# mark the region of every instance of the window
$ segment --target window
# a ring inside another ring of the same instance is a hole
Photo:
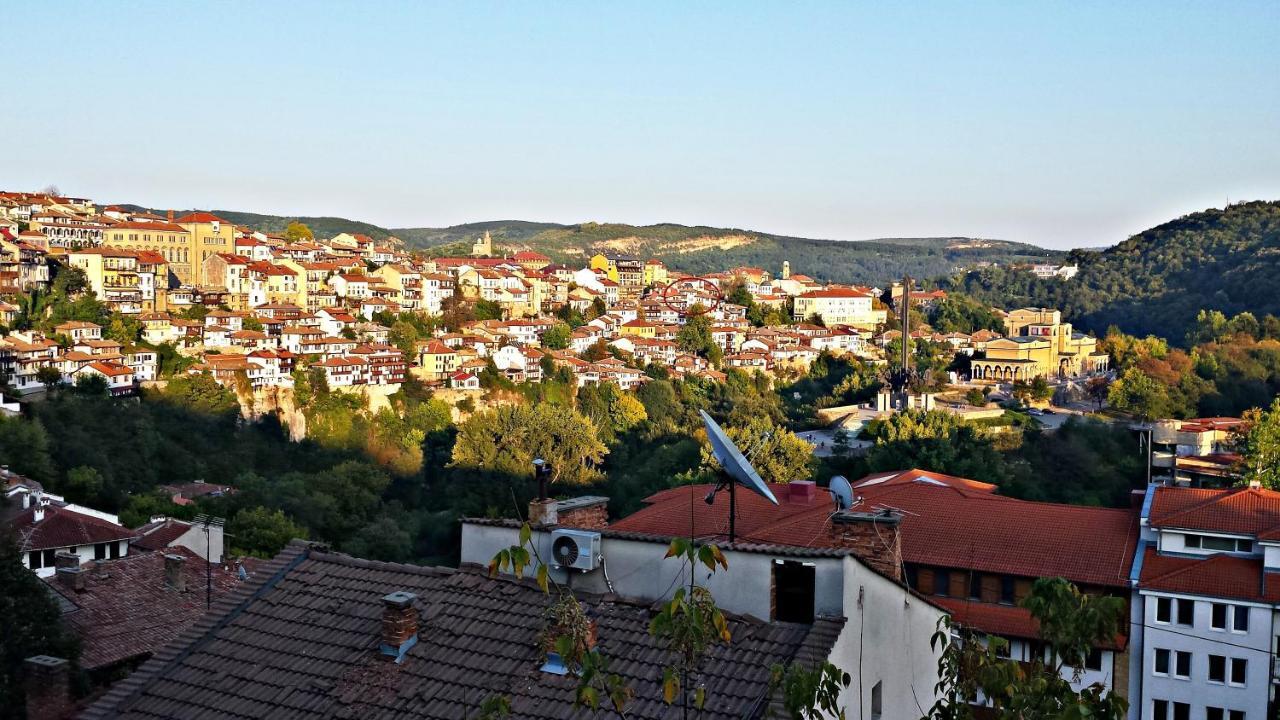
[[[1249,626],[1249,618],[1250,608],[1242,606],[1233,606],[1233,630],[1239,632],[1248,632]]]
[[[1215,630],[1225,630],[1227,626],[1227,617],[1229,613],[1229,606],[1221,603],[1213,603],[1211,610],[1211,622],[1210,627]]]
[[[970,573],[969,580],[969,599],[980,600],[982,596],[982,591],[981,584],[982,576],[978,573]]]
[[[1206,720],[1225,720],[1225,713],[1223,708],[1213,707],[1206,707],[1206,714],[1205,716]]]
[[[43,567],[42,560],[42,554],[38,551],[32,551],[28,553],[28,563],[29,569],[35,570]]]
[[[917,570],[915,566],[908,566],[906,569],[906,573],[907,583],[909,587],[918,591],[919,591],[919,583]]]
[[[99,543],[94,545],[94,560],[102,560],[107,558],[107,547],[106,543]]]
[[[1249,607],[1236,606],[1220,603],[1213,603],[1211,613],[1211,629],[1223,631],[1229,627],[1236,632],[1248,632],[1249,624]]]
[[[1231,658],[1230,675],[1230,684],[1242,686],[1246,684],[1247,670],[1248,660],[1241,658]]]
[[[1245,711],[1239,710],[1229,710],[1229,720],[1245,720],[1246,715]]]
[[[1190,679],[1192,672],[1192,653],[1188,651],[1177,651],[1175,654],[1175,659],[1174,676],[1183,679]]]
[[[1226,657],[1219,655],[1209,655],[1208,666],[1208,680],[1211,682],[1221,683],[1225,682],[1226,666]]]
[[[1172,599],[1163,597],[1156,600],[1156,621],[1162,623],[1171,623],[1171,615]]]
[[[108,542],[109,558],[114,560],[120,558],[120,546],[118,542]]]
[[[1084,667],[1089,670],[1096,671],[1102,671],[1102,651],[1095,648],[1089,652],[1085,659]]]
[[[774,616],[779,622],[812,623],[814,618],[815,592],[815,565],[800,562],[775,560],[773,568]]]
[[[873,687],[871,693],[871,720],[880,720],[883,714],[882,703],[882,682],[877,682]]]
[[[1154,664],[1153,673],[1159,675],[1168,675],[1170,671],[1170,651],[1166,649],[1162,649],[1156,648],[1154,655]]]
[[[1000,602],[1004,604],[1013,604],[1015,600],[1015,582],[1013,577],[1009,576],[1001,577]]]
[[[1248,553],[1253,551],[1253,542],[1250,540],[1201,535],[1185,535],[1185,547],[1192,549],[1197,549],[1222,552],[1233,552]]]
[[[1176,600],[1177,610],[1177,624],[1181,625],[1190,626],[1194,626],[1194,601],[1182,599]]]
[[[1157,699],[1153,701],[1153,716],[1154,720],[1190,720],[1190,704],[1177,702],[1170,703],[1170,701]],[[1172,706],[1172,713],[1170,713],[1170,706]]]
[[[934,593],[941,596],[948,596],[950,591],[950,573],[946,570],[936,570],[934,574]]]

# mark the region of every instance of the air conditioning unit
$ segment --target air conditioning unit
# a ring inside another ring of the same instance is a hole
[[[558,567],[583,571],[592,571],[598,566],[601,550],[601,535],[597,532],[569,529],[557,529],[552,532],[552,561]]]

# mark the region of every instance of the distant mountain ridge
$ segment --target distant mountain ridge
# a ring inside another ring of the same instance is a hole
[[[1041,280],[1027,273],[1010,272],[1001,268],[971,272],[946,284],[1002,307],[1029,305],[1057,307],[1078,327],[1101,334],[1112,324],[1131,334],[1154,334],[1180,343],[1201,309],[1221,311],[1230,316],[1247,310],[1261,319],[1266,314],[1280,315],[1280,201],[1255,201],[1192,213],[1150,229],[1102,251],[1072,250],[1067,257],[1080,268],[1074,280]]]
[[[235,224],[269,232],[281,232],[294,219],[308,225],[318,237],[330,237],[342,232],[362,233],[381,241],[395,236],[408,248],[438,255],[469,253],[473,241],[489,231],[498,253],[529,249],[544,253],[558,262],[580,263],[595,252],[612,252],[662,260],[674,269],[692,273],[707,273],[739,266],[761,267],[777,274],[786,260],[794,271],[827,282],[882,284],[908,273],[917,278],[935,277],[981,263],[1053,262],[1066,254],[1012,241],[957,237],[931,238],[891,238],[851,241],[827,240],[783,236],[740,229],[664,224],[641,226],[613,223],[564,224],[510,220],[476,222],[441,228],[386,228],[370,223],[329,216],[285,216],[216,209],[214,213]],[[123,204],[125,208],[144,209],[140,206]]]

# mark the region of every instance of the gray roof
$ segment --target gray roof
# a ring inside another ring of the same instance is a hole
[[[551,600],[527,580],[491,579],[474,565],[457,570],[368,561],[326,551],[323,547],[296,541],[208,615],[84,712],[83,718],[463,718],[492,694],[511,698],[513,718],[597,717],[593,712],[573,707],[575,678],[540,672],[544,657],[537,640]],[[826,659],[843,626],[843,619],[820,618],[812,625],[764,622],[747,617],[731,617],[732,644],[716,646],[701,665],[708,703],[700,718],[763,718],[771,701],[769,678],[771,664]],[[627,711],[631,718],[677,718],[681,711],[662,702],[661,674],[669,656],[647,632],[652,608],[612,596],[578,595],[598,621],[599,649],[636,693]],[[378,652],[383,596],[401,589],[417,594],[421,637],[400,665],[384,661]]]

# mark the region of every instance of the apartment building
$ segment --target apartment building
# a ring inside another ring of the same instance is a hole
[[[1244,427],[1241,418],[1217,417],[1182,420],[1160,420],[1151,425],[1151,478],[1153,482],[1196,487],[1220,487],[1234,485],[1240,476],[1236,466],[1241,457],[1236,452],[1237,433]]]
[[[796,320],[804,320],[817,315],[826,326],[847,325],[856,327],[873,328],[885,321],[887,311],[875,309],[872,294],[858,289],[833,287],[825,289],[809,291],[794,297],[793,316]]]
[[[1211,489],[1151,485],[1146,493],[1141,514],[1141,537],[1132,568],[1135,599],[1130,610],[1133,638],[1143,651],[1134,655],[1130,692],[1132,720],[1261,720],[1274,717],[1275,690],[1278,679],[1276,656],[1280,644],[1280,493],[1257,488]]]

